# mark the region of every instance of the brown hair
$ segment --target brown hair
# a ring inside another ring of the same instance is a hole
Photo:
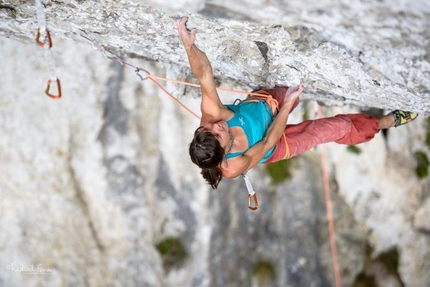
[[[222,178],[222,172],[220,166],[224,157],[225,150],[220,143],[211,132],[202,127],[200,127],[195,130],[194,137],[189,147],[189,152],[192,162],[201,168],[201,173],[203,177],[212,188],[216,189],[218,185]]]

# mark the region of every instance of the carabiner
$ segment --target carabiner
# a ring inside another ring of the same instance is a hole
[[[44,47],[45,47],[45,42],[40,41],[41,32],[39,27],[36,34],[36,42],[39,46]],[[48,40],[49,50],[52,46],[52,41],[51,37],[50,32],[47,27],[46,29],[45,27],[46,35],[46,36]]]
[[[144,81],[148,79],[150,74],[147,70],[137,67],[135,70],[136,75],[140,78],[141,81]],[[145,72],[147,75],[148,76],[144,77],[140,74],[141,71]]]
[[[56,81],[57,87],[57,95],[52,94],[48,91],[50,91],[50,87],[51,83],[53,80],[49,79],[47,83],[47,86],[45,90],[45,94],[50,97],[54,99],[60,99],[62,95],[60,80],[57,77],[57,79],[53,81]]]
[[[258,209],[259,205],[258,204],[257,194],[255,193],[251,194],[248,194],[248,207],[249,209],[254,211]],[[251,205],[251,201],[252,197],[254,200],[254,206]]]

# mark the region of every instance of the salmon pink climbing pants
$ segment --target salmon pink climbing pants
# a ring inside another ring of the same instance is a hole
[[[290,158],[296,156],[309,150],[319,144],[331,142],[335,142],[340,144],[353,145],[365,142],[371,140],[379,130],[379,119],[363,114],[343,114],[332,117],[313,120],[308,120],[298,124],[291,125],[287,125],[283,135],[277,143],[273,154],[266,162],[268,163]],[[279,109],[283,104],[288,87],[278,87],[273,89],[264,89],[265,92],[269,93],[272,97],[278,101]]]

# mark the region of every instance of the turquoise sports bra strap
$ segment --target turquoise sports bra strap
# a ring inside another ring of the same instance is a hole
[[[234,152],[232,153],[228,153],[225,157],[225,159],[235,158],[234,157],[244,154],[241,152]]]

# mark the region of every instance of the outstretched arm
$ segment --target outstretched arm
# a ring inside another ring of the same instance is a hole
[[[187,54],[190,65],[193,73],[199,81],[201,87],[202,95],[201,112],[202,110],[202,124],[209,122],[216,122],[220,120],[227,120],[231,111],[224,106],[221,102],[218,95],[215,84],[211,65],[205,53],[198,48],[194,43],[196,35],[196,29],[188,30],[186,26],[189,17],[182,17],[176,21],[175,26],[180,36]]]
[[[298,90],[294,92],[286,98],[284,103],[279,112],[270,126],[267,131],[264,138],[249,149],[242,155],[229,160],[228,162],[224,161],[222,165],[223,176],[229,178],[234,178],[245,172],[255,166],[277,142],[281,137],[285,129],[286,123],[291,110],[293,109],[294,103],[304,89],[302,85]]]

